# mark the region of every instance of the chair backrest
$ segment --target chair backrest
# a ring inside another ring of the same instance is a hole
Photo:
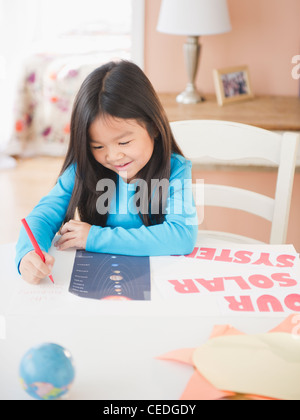
[[[280,134],[243,124],[223,121],[190,120],[170,123],[176,140],[186,157],[194,163],[203,162],[203,158],[209,157],[224,165],[224,161],[230,162],[235,161],[243,162],[253,158],[262,163],[268,161],[278,167],[278,174],[276,188],[276,193],[274,199],[254,192],[233,187],[216,185],[205,185],[205,206],[213,206],[239,209],[262,217],[272,223],[270,239],[270,244],[281,244],[286,242],[291,199],[299,137],[298,133],[288,133]]]

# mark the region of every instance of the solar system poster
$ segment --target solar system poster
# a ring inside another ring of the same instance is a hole
[[[101,300],[115,300],[124,301],[129,300],[142,301],[151,299],[150,265],[150,261],[149,257],[137,257],[94,253],[78,250],[76,253],[69,291],[71,293],[80,297]]]

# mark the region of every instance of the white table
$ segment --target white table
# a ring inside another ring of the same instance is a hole
[[[73,399],[124,400],[178,400],[194,370],[189,366],[158,360],[156,357],[172,350],[199,346],[207,341],[215,324],[230,324],[246,333],[264,333],[275,327],[285,316],[243,316],[224,317],[208,316],[199,308],[185,308],[170,304],[162,300],[154,285],[151,302],[106,302],[100,311],[87,309],[93,307],[94,301],[86,300],[79,311],[56,311],[20,314],[9,312],[10,300],[21,281],[14,266],[14,244],[0,246],[0,262],[1,268],[0,283],[1,287],[0,300],[0,400],[31,399],[19,385],[18,370],[20,361],[25,352],[31,347],[46,342],[57,343],[71,350],[76,366],[76,378],[68,398]],[[57,285],[69,283],[75,252],[59,253],[52,248],[51,252],[57,258],[53,274]],[[6,331],[2,329],[5,320]]]

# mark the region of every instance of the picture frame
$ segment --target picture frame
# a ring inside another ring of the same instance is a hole
[[[213,71],[217,100],[220,107],[226,104],[248,100],[252,99],[254,96],[252,90],[250,79],[249,70],[248,66],[237,66],[220,69],[216,69]]]

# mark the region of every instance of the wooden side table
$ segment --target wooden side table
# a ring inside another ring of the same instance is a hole
[[[295,131],[300,132],[300,98],[289,96],[258,96],[251,100],[228,104],[221,107],[218,105],[215,95],[205,95],[206,101],[198,104],[190,105],[178,104],[176,101],[176,94],[162,93],[159,97],[166,112],[170,122],[174,121],[199,119],[208,120],[221,120],[230,121],[247,124],[273,131]],[[300,168],[300,149],[299,147],[297,162],[297,167]],[[251,165],[255,165],[254,161]]]
[[[185,105],[176,103],[176,94],[162,93],[159,96],[170,121],[189,120],[194,119],[223,120],[243,123],[260,127],[268,130],[281,131],[300,131],[300,98],[296,97],[274,96],[259,96],[249,101],[228,104],[221,107],[217,104],[216,96],[212,95],[206,95],[206,101],[195,105]]]

